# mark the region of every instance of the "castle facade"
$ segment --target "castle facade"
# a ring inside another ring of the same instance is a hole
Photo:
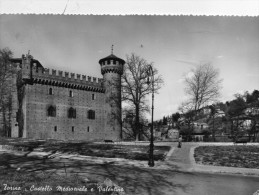
[[[100,60],[99,61],[103,78],[97,78],[84,75],[48,69],[43,67],[40,63],[29,54],[20,58],[12,59],[12,65],[15,69],[12,79],[13,88],[11,92],[12,102],[9,136],[37,139],[81,140],[91,141],[98,140],[120,140],[122,137],[121,112],[121,75],[123,72],[123,66],[125,61],[112,54],[107,57]]]

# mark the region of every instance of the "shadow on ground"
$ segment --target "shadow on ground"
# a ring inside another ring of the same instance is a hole
[[[190,186],[188,184],[184,185],[173,181],[179,172],[174,171],[149,169],[150,168],[140,168],[132,166],[122,166],[114,165],[111,162],[102,164],[97,164],[93,162],[82,161],[78,160],[60,159],[59,158],[49,159],[48,156],[42,158],[38,157],[32,157],[28,156],[28,153],[19,156],[8,153],[0,153],[0,177],[2,184],[4,181],[9,182],[16,178],[16,184],[24,186],[33,184],[33,180],[38,185],[46,184],[51,185],[53,184],[52,178],[61,177],[65,181],[61,185],[68,185],[71,181],[75,183],[71,178],[76,176],[78,180],[76,181],[78,185],[85,185],[90,182],[96,182],[94,183],[102,182],[108,178],[116,184],[124,189],[127,194],[174,194],[175,191],[181,191],[186,192]],[[20,177],[18,174],[27,175],[29,178]],[[41,175],[47,176],[42,179]],[[6,181],[8,177],[11,180]],[[30,181],[26,183],[26,179]],[[187,174],[193,175],[190,173],[184,173]],[[69,194],[75,194],[74,192]],[[99,194],[105,194],[104,192]]]

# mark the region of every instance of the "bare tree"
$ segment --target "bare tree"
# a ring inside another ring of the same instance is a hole
[[[187,141],[191,141],[191,135],[194,130],[194,122],[193,124],[195,114],[194,110],[194,106],[193,106],[192,102],[186,101],[184,102],[182,102],[178,109],[184,116],[184,123],[182,127],[180,128],[183,135],[184,134],[185,134]]]
[[[123,138],[127,140],[132,140],[136,139],[135,130],[134,132],[135,124],[135,110],[131,107],[124,107],[123,110],[124,119],[123,120]],[[145,139],[150,138],[150,134],[148,130],[148,124],[144,115],[144,113],[140,113],[140,122],[139,130],[140,128],[141,139]]]
[[[10,79],[12,78],[13,70],[11,66],[10,60],[13,54],[8,48],[4,48],[6,49],[0,49],[0,115],[2,123],[2,125],[0,135],[7,136],[8,134],[8,130],[10,127],[10,122],[11,104],[12,100],[11,98]]]
[[[185,123],[187,124],[186,133],[190,137],[194,129],[193,126],[193,122],[195,119],[198,110],[204,106],[210,104],[214,102],[219,98],[222,80],[219,79],[219,71],[209,64],[205,64],[197,67],[191,70],[191,74],[185,77],[185,92],[190,98],[179,107],[179,111],[185,116]]]
[[[207,104],[209,104],[214,102],[218,99],[220,95],[220,91],[222,82],[223,81],[219,79],[219,71],[209,64],[199,65],[196,69],[192,69],[192,74],[190,77],[186,77],[185,79],[186,89],[185,87],[185,92],[190,98],[190,102],[192,102],[195,111],[199,110],[202,107]]]
[[[148,62],[144,59],[134,53],[127,57],[126,62],[124,66],[124,72],[122,76],[122,100],[128,103],[134,110],[134,127],[133,129],[136,140],[139,140],[140,136],[141,127],[140,126],[140,117],[141,113],[147,112],[148,108],[146,100],[146,96],[152,92],[152,86],[147,84],[147,80],[148,76],[147,71],[148,66],[153,66],[153,64]],[[158,70],[153,67],[154,75],[154,90],[156,94],[161,87],[163,83],[163,79],[162,79],[161,75],[158,75]]]

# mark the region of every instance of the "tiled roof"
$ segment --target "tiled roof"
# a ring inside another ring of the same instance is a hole
[[[110,60],[117,60],[121,63],[123,64],[126,62],[124,60],[119,58],[116,56],[112,54],[108,56],[99,60],[100,65],[103,61]]]

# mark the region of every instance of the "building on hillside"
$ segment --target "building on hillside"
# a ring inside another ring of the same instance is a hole
[[[171,141],[178,141],[179,137],[179,130],[177,129],[169,129],[168,132],[168,139]]]
[[[245,109],[242,113],[242,114],[235,116],[231,118],[232,124],[232,135],[235,137],[247,136],[250,142],[252,140],[254,141],[259,140],[259,108],[254,106],[250,106],[250,107]]]
[[[220,117],[224,117],[225,116],[225,112],[221,110],[218,108],[216,109],[215,118]]]
[[[244,114],[249,115],[250,115],[254,116],[259,115],[259,107],[252,106],[248,108],[247,107],[244,111]]]
[[[197,111],[197,115],[209,115],[211,113],[211,109],[207,106],[205,107],[204,107],[200,109]]]
[[[112,54],[107,57],[100,60],[99,61],[103,78],[97,78],[84,75],[48,69],[43,67],[38,60],[35,60],[30,54],[22,55],[22,58],[17,58],[11,60],[15,73],[11,80],[13,88],[10,92],[12,100],[12,104],[10,114],[10,131],[8,135],[12,137],[17,137],[37,139],[51,139],[74,140],[102,140],[106,139],[113,140],[120,140],[122,137],[121,114],[121,77],[125,61]]]

